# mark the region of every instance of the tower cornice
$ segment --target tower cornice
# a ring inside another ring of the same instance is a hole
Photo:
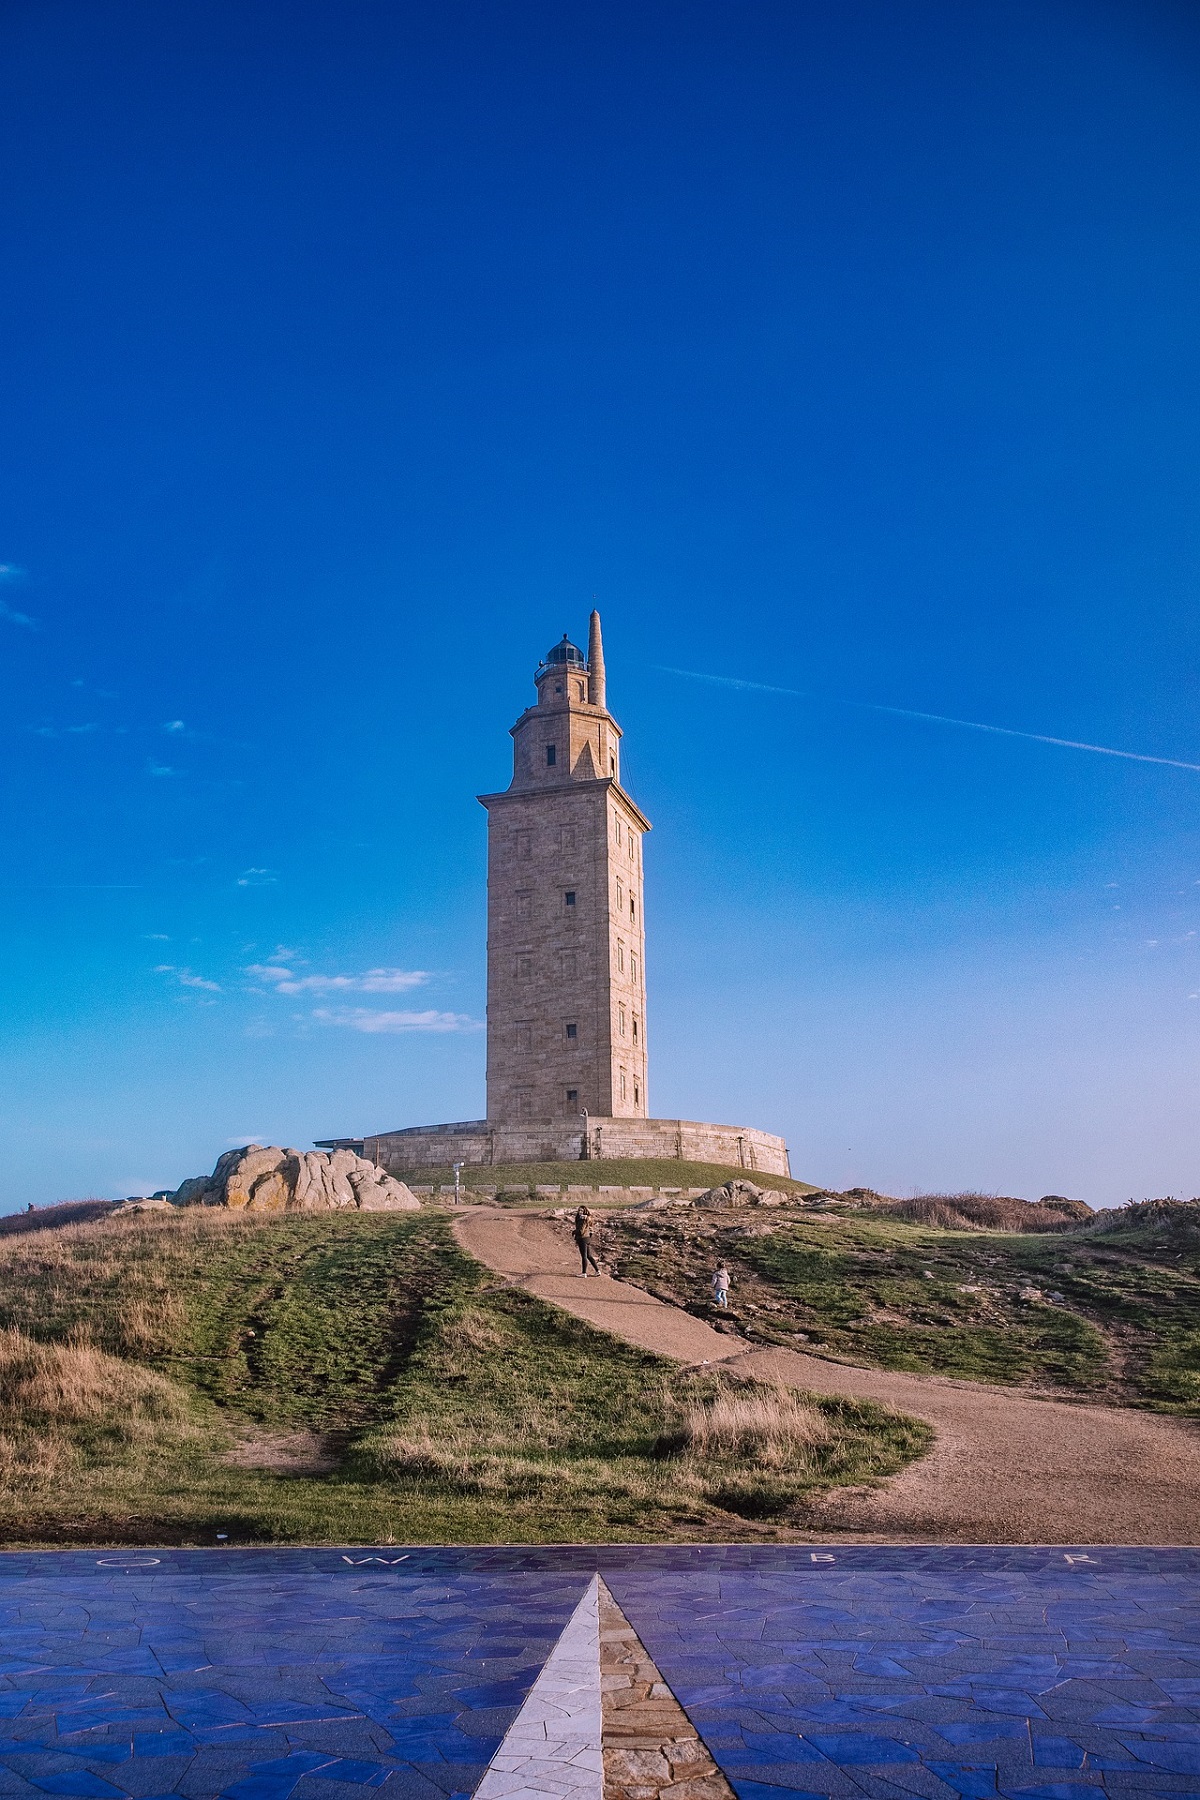
[[[623,737],[623,730],[605,706],[597,706],[587,702],[567,699],[561,702],[552,702],[540,704],[527,708],[509,729],[510,736],[515,737],[528,723],[554,717],[576,716],[605,721],[618,739]]]
[[[487,810],[505,803],[518,804],[532,797],[547,795],[561,796],[571,792],[583,792],[610,789],[632,815],[642,831],[653,830],[652,824],[618,781],[610,777],[583,780],[509,789],[500,792],[475,796],[479,803]]]

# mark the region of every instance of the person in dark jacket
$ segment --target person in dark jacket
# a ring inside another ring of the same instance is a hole
[[[574,1238],[581,1257],[581,1276],[586,1279],[589,1274],[589,1264],[598,1276],[600,1271],[592,1250],[592,1243],[596,1227],[596,1223],[590,1210],[586,1205],[581,1205],[577,1210],[574,1223]]]

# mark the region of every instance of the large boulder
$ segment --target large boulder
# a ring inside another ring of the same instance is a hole
[[[780,1206],[788,1203],[785,1195],[774,1191],[761,1189],[756,1184],[745,1179],[735,1177],[699,1196],[694,1203],[698,1207],[722,1210],[752,1206]]]
[[[166,1198],[176,1206],[206,1205],[259,1212],[302,1210],[416,1210],[420,1203],[407,1186],[349,1150],[339,1149],[329,1153],[276,1147],[249,1146],[227,1152],[219,1159],[211,1176],[191,1178]]]

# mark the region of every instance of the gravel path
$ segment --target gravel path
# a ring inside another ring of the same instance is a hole
[[[540,1297],[645,1349],[688,1363],[722,1362],[747,1375],[827,1394],[875,1400],[927,1421],[936,1429],[933,1452],[876,1491],[836,1490],[825,1505],[829,1533],[890,1541],[1067,1544],[1200,1544],[1200,1430],[1188,1423],[1143,1412],[1039,1398],[1028,1391],[853,1367],[784,1349],[755,1349],[627,1283],[603,1277],[582,1280],[568,1231],[550,1219],[480,1207],[462,1213],[455,1226],[459,1242],[479,1261]]]

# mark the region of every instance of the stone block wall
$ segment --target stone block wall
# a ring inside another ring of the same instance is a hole
[[[790,1175],[788,1150],[783,1138],[754,1128],[680,1120],[614,1118],[610,1116],[590,1118],[586,1160],[580,1120],[526,1124],[497,1124],[484,1120],[406,1129],[359,1139],[326,1140],[320,1147],[347,1147],[391,1173],[451,1165],[457,1161],[470,1165],[579,1160],[592,1171],[607,1158],[668,1159],[715,1163],[763,1174]]]

